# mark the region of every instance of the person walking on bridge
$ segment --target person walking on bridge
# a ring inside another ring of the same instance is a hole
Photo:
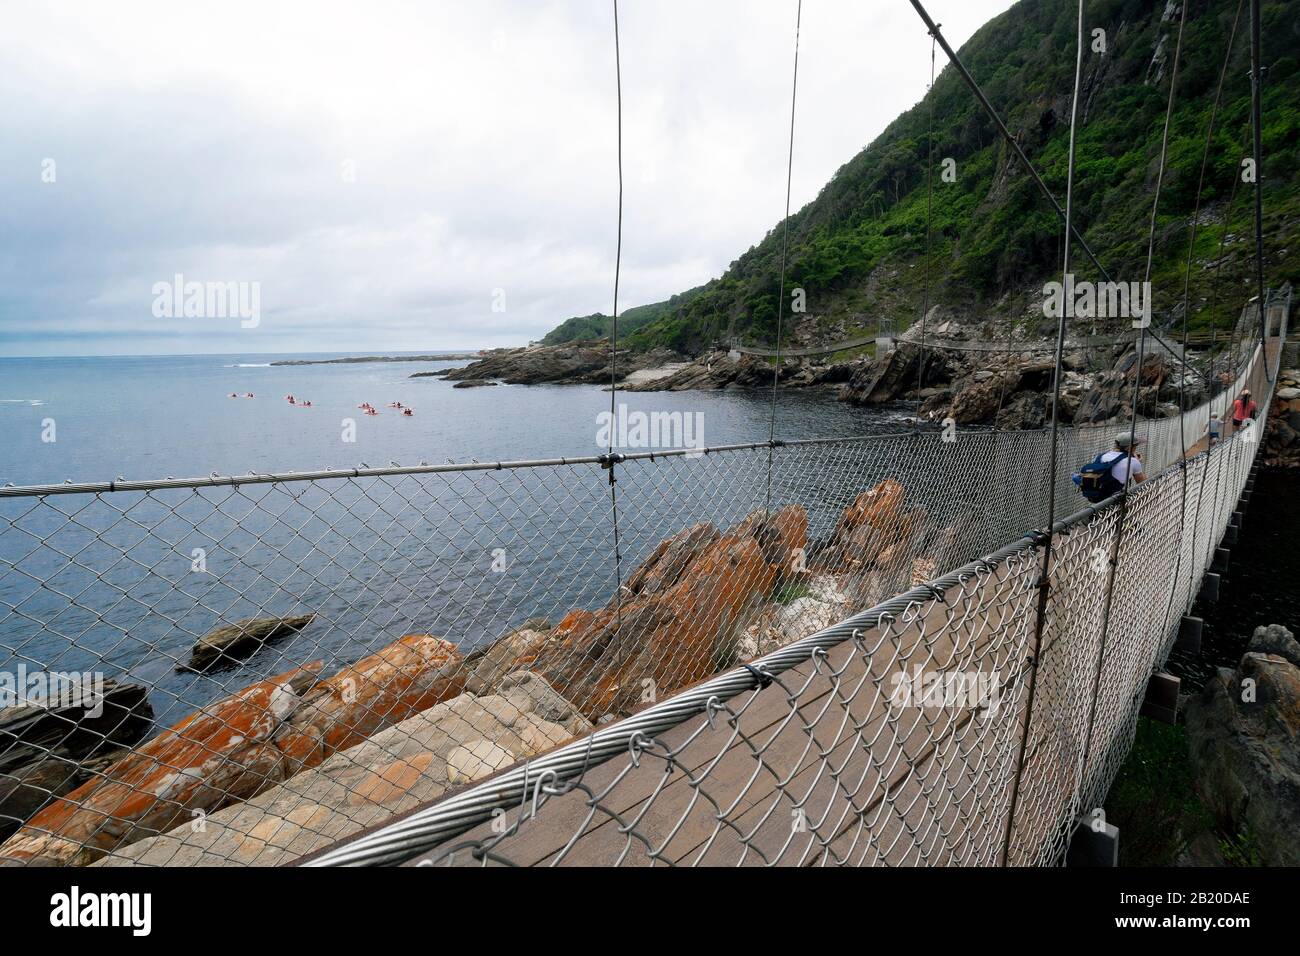
[[[1124,489],[1129,479],[1138,484],[1147,479],[1138,449],[1146,440],[1127,431],[1115,435],[1115,449],[1100,454],[1073,476],[1073,480],[1087,500],[1094,503],[1102,502]]]
[[[1143,467],[1140,448],[1147,441],[1144,437],[1125,431],[1115,435],[1115,449],[1102,455],[1101,459],[1103,463],[1113,463],[1109,473],[1111,477],[1122,489],[1130,476],[1134,483],[1141,483],[1148,479]]]
[[[1243,426],[1246,420],[1254,420],[1258,406],[1251,396],[1250,389],[1243,389],[1239,397],[1234,401],[1232,413],[1233,429],[1234,434]]]

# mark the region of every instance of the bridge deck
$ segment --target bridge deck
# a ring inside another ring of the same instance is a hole
[[[683,865],[955,864],[1000,862],[1009,814],[1009,796],[1025,728],[1026,696],[1022,667],[1032,643],[1034,576],[1022,566],[1001,565],[988,577],[931,602],[922,614],[867,632],[863,646],[850,641],[833,648],[819,666],[809,662],[782,674],[776,684],[736,697],[711,725],[701,714],[661,734],[637,761],[617,757],[587,771],[577,789],[545,800],[537,817],[498,840],[487,823],[456,839],[456,846],[478,845],[487,851],[486,861],[528,865]],[[1068,721],[1070,675],[1097,653],[1090,645],[1053,647],[1049,639],[1042,662],[1059,653],[1050,678],[1041,678],[1034,731],[1026,753],[1027,778],[1073,780],[1080,770],[1082,740]],[[989,721],[980,707],[890,710],[890,675],[919,664],[927,671],[996,671],[1005,678],[999,719]],[[1055,798],[1040,787],[1017,812],[1015,845],[1044,846],[1068,811],[1072,787],[1063,785]],[[434,850],[405,864],[481,865],[485,860],[462,848],[447,859],[445,850]],[[1065,617],[1084,615],[1074,625],[1095,630],[1083,620],[1097,608],[1050,609],[1049,632],[1072,633]],[[1198,435],[1185,457],[1203,452],[1206,440]],[[1278,342],[1271,340],[1266,354],[1272,362]]]
[[[832,649],[819,668],[808,662],[781,675],[779,682],[732,700],[737,732],[718,714],[711,729],[702,714],[656,737],[658,745],[635,765],[617,757],[587,772],[582,787],[546,801],[537,817],[493,850],[516,865],[700,864],[807,865],[838,861],[940,865],[958,862],[997,863],[1004,833],[1009,782],[1023,728],[1025,694],[1004,689],[1003,706],[1012,708],[1014,719],[985,720],[983,711],[968,707],[912,708],[888,721],[890,676],[904,664],[929,670],[1012,670],[1024,654],[1026,613],[1009,629],[988,628],[984,617],[962,615],[962,606],[972,601],[1005,603],[1011,613],[1032,599],[1017,575],[1000,569],[982,585],[948,603],[937,601],[913,623],[865,635],[872,653],[849,641]],[[491,825],[486,823],[455,842],[491,839]],[[454,865],[480,865],[467,851],[449,861]],[[408,862],[415,866],[437,858],[435,853]],[[805,829],[795,825],[800,810]]]

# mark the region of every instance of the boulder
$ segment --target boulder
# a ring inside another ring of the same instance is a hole
[[[4,839],[56,798],[74,790],[85,778],[78,764],[61,755],[42,753],[31,760],[0,773],[0,839]]]
[[[92,698],[74,703],[39,701],[20,707],[0,708],[0,839],[6,837],[55,798],[74,790],[91,776],[91,765],[143,739],[153,727],[153,712],[144,686],[106,679]]]
[[[115,848],[168,829],[197,811],[210,811],[248,797],[285,778],[282,756],[270,739],[301,702],[300,693],[315,681],[319,663],[260,681],[197,712],[108,767],[103,778],[87,782],[37,814],[0,847],[0,862],[48,865],[83,865]]]
[[[466,664],[471,669],[465,681],[465,691],[479,695],[492,692],[508,673],[531,665],[545,640],[545,631],[524,627],[506,634],[480,654],[467,659]]]
[[[1014,390],[1019,381],[1018,373],[1011,371],[1000,375],[990,372],[983,379],[978,372],[972,380],[961,385],[953,398],[949,414],[959,424],[979,424],[992,422],[997,414],[1001,403],[1005,401],[1007,395]]]
[[[453,785],[471,783],[490,775],[498,769],[509,766],[515,762],[515,754],[485,738],[481,738],[468,744],[454,748],[447,756],[448,780]]]
[[[108,678],[92,699],[75,703],[31,702],[25,706],[0,708],[0,774],[31,760],[30,752],[58,751],[74,760],[86,759],[139,742],[153,727],[153,712],[146,687]]]
[[[1288,629],[1280,625],[1269,625],[1255,629],[1248,648],[1252,652],[1282,657],[1300,669],[1300,644]]]
[[[290,772],[315,765],[334,752],[357,744],[381,728],[397,723],[461,692],[466,677],[462,657],[451,642],[426,634],[409,634],[313,686],[303,696],[301,705],[275,736],[275,744],[288,758],[299,763]]]
[[[1004,430],[1023,430],[1043,427],[1050,419],[1051,409],[1051,392],[1026,390],[1018,392],[1005,401],[997,420],[997,427]]]
[[[1263,865],[1300,865],[1300,768],[1300,668],[1286,654],[1295,654],[1295,640],[1284,628],[1258,628],[1249,648],[1235,670],[1221,668],[1187,707],[1187,727],[1191,757],[1196,773],[1196,785],[1201,798],[1226,833],[1249,833]]]
[[[167,830],[190,819],[248,799],[382,729],[459,694],[464,681],[460,655],[449,642],[427,635],[408,635],[326,679],[319,679],[320,661],[253,684],[237,693],[207,706],[105,768],[102,777],[87,782],[46,807],[0,847],[0,863],[84,864],[123,846]]]
[[[817,553],[815,567],[834,573],[864,570],[877,560],[887,548],[901,537],[910,537],[911,522],[904,512],[905,491],[901,483],[891,477],[859,495],[841,516],[827,542]]]
[[[592,720],[608,714],[623,714],[715,673],[732,654],[735,635],[752,617],[785,574],[793,568],[795,551],[806,547],[807,516],[801,507],[791,506],[768,515],[758,511],[724,534],[707,525],[695,525],[664,541],[628,579],[620,596],[598,611],[572,610],[548,635],[533,667]]]
[[[203,673],[216,666],[232,664],[250,657],[265,644],[300,631],[313,619],[314,615],[309,614],[300,616],[251,618],[217,628],[200,639],[192,649],[189,663],[177,665],[177,670]]]
[[[808,593],[783,604],[769,604],[758,619],[747,628],[735,644],[735,661],[741,663],[748,662],[835,624],[849,615],[850,597],[841,590],[837,581],[832,575],[810,575],[806,584]]]
[[[405,720],[240,804],[208,814],[201,826],[181,825],[166,833],[117,850],[96,864],[107,866],[146,865],[283,865],[439,798],[455,786],[462,786],[591,731],[592,726],[536,674],[522,672],[505,677],[500,694],[481,697],[466,692]]]

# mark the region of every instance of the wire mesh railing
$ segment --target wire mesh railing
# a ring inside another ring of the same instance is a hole
[[[374,839],[393,862],[454,837],[476,851],[438,860],[524,859],[525,834],[565,835],[548,859],[617,862],[983,863],[1058,859],[1059,823],[1105,790],[1134,690],[1164,653],[1169,622],[1185,609],[1254,457],[1239,434],[1150,481],[1133,495],[1117,584],[1104,643],[1092,562],[1114,529],[1109,509],[1091,509],[1058,539],[1037,706],[1029,714],[1024,690],[1039,539],[1019,536],[1046,521],[1049,432],[940,431],[570,459],[0,489],[0,668],[13,692],[0,721],[0,861],[12,864],[259,864],[292,862],[330,847],[369,860]],[[1174,419],[1147,422],[1150,473],[1178,461],[1188,429]],[[1086,461],[1114,432],[1080,428],[1060,433],[1062,461]],[[1007,794],[1028,720],[1023,806],[1010,827]],[[1074,683],[1098,659],[1107,678],[1096,705]],[[618,480],[619,554],[614,555],[609,480]],[[1258,348],[1241,381],[1264,381]],[[901,703],[927,700],[937,673],[941,707]],[[1057,476],[1059,495],[1073,494],[1068,475]],[[1109,742],[1083,760],[1092,738]]]

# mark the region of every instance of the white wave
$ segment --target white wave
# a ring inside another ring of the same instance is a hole
[[[271,363],[239,363],[237,364],[225,365],[226,368],[262,368],[271,367]]]
[[[44,400],[34,399],[0,399],[0,404],[21,404],[31,406],[40,406],[45,404]]]

